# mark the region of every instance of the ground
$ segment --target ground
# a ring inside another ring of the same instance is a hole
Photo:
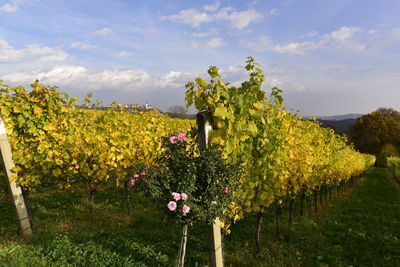
[[[132,215],[126,215],[123,199],[123,190],[110,183],[97,193],[94,220],[91,224],[87,206],[87,195],[82,188],[75,188],[75,192],[63,192],[50,187],[43,188],[31,194],[30,205],[35,223],[35,237],[28,239],[18,238],[14,212],[3,184],[0,188],[0,266],[169,266],[174,265],[178,252],[181,227],[168,219],[163,211],[165,207],[158,205],[141,192],[131,191],[132,205]],[[256,252],[253,239],[256,217],[250,216],[232,226],[232,233],[224,238],[224,258],[227,266],[400,266],[400,186],[396,184],[386,169],[374,168],[354,186],[344,193],[334,198],[317,211],[304,217],[299,217],[299,201],[295,202],[294,222],[288,226],[287,217],[287,204],[284,209],[282,220],[282,235],[276,238],[273,206],[268,212],[264,220],[260,253]],[[190,227],[187,249],[186,266],[207,266],[207,244],[205,238],[205,226]]]

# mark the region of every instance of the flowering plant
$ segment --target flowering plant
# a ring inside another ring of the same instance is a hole
[[[135,187],[139,181],[141,182],[145,182],[146,180],[146,175],[147,175],[145,171],[143,171],[139,174],[133,174],[127,182],[128,186],[131,187]]]
[[[184,224],[192,224],[197,222],[210,223],[217,217],[224,218],[223,213],[227,206],[232,200],[232,195],[235,189],[239,175],[238,168],[227,163],[222,159],[220,151],[216,145],[210,144],[203,153],[199,153],[195,135],[188,136],[181,131],[179,134],[164,138],[163,143],[164,152],[157,160],[157,168],[152,171],[146,184],[148,189],[153,196],[160,199],[167,214],[180,221]]]
[[[167,206],[170,211],[174,211],[177,209],[178,205],[178,201],[180,200],[184,201],[188,200],[188,197],[186,193],[181,193],[181,194],[173,192],[172,194],[171,194],[175,201],[172,201],[168,202]],[[187,204],[182,204],[182,208],[179,210],[185,215],[190,212],[190,206],[186,205]]]

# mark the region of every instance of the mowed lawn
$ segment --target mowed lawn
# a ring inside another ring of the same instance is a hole
[[[178,252],[181,226],[174,223],[163,212],[164,206],[153,201],[140,192],[131,191],[133,211],[130,216],[126,215],[123,199],[123,190],[111,184],[96,194],[95,222],[91,223],[87,208],[87,195],[82,188],[76,188],[74,192],[61,192],[53,188],[45,188],[32,193],[30,204],[36,227],[36,235],[28,240],[17,237],[14,212],[3,184],[0,188],[0,266],[173,266]],[[328,203],[310,216],[299,217],[299,202],[295,202],[294,221],[290,226],[287,221],[287,204],[284,210],[282,220],[282,234],[278,239],[275,234],[274,213],[273,206],[265,216],[261,242],[262,248],[260,252],[256,252],[253,239],[256,217],[250,216],[232,226],[232,233],[224,238],[225,262],[227,266],[400,266],[400,188],[389,175],[386,169],[374,168],[351,189]],[[197,226],[189,229],[189,235],[186,266],[204,266],[208,264],[205,226]]]

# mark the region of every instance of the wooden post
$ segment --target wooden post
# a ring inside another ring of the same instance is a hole
[[[179,249],[178,262],[177,267],[184,267],[184,261],[185,257],[187,240],[188,230],[188,224],[185,224],[183,227],[181,239],[180,250]]]
[[[223,254],[221,233],[220,222],[219,218],[215,218],[213,225],[209,225],[209,254],[210,266],[217,267],[223,267]],[[199,133],[199,140],[200,150],[204,151],[208,143],[209,139],[209,135],[212,129],[212,126],[210,122],[210,118],[206,114],[201,112],[197,114],[197,122]]]
[[[15,208],[17,219],[20,225],[21,233],[25,236],[30,236],[33,232],[32,225],[29,217],[22,190],[18,183],[17,179],[10,180],[12,175],[15,176],[10,170],[15,166],[12,157],[11,147],[9,143],[5,126],[3,121],[0,116],[0,144],[1,154],[3,161],[4,167],[6,171],[7,176],[6,182],[9,188],[9,191],[11,195],[11,199]]]

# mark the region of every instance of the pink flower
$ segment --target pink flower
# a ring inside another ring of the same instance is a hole
[[[133,177],[135,178],[139,178],[139,174],[134,174]]]
[[[225,193],[229,193],[229,190],[227,186],[226,187],[225,186],[223,190],[224,192]]]
[[[187,200],[188,199],[188,195],[185,193],[181,193],[180,196],[182,200]]]
[[[186,205],[185,204],[182,208],[182,212],[185,214],[189,213],[190,209],[190,207]]]
[[[177,201],[181,199],[181,195],[178,193],[174,192],[171,194],[173,198]]]
[[[170,211],[174,211],[176,209],[177,205],[177,203],[173,201],[170,201],[167,205],[167,206]]]
[[[146,174],[147,173],[143,172],[139,175],[144,176],[146,176]]]
[[[185,136],[184,132],[181,131],[178,136],[179,137],[177,137],[179,141],[186,141],[187,139],[186,134]]]
[[[134,187],[132,186],[136,186],[135,185],[136,180],[135,179],[131,179],[129,183],[129,186]]]
[[[177,144],[178,141],[176,136],[171,136],[170,139],[170,143],[173,144]]]

